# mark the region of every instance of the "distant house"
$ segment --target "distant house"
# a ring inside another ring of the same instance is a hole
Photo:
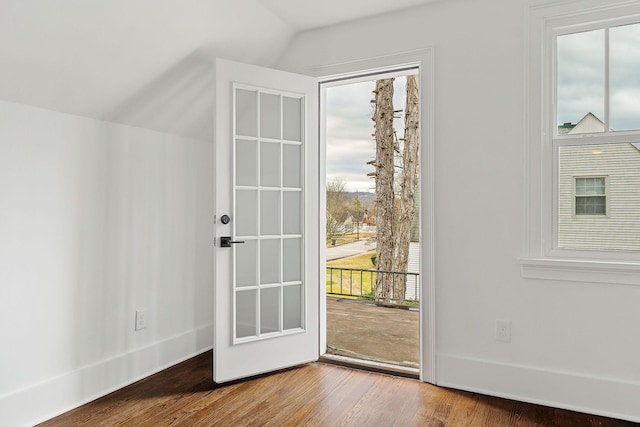
[[[345,220],[344,220],[340,226],[342,233],[352,233],[355,231],[356,223],[358,222],[352,215],[348,215]]]
[[[421,280],[419,275],[408,275],[406,284],[405,297],[406,300],[418,300],[420,294]],[[420,243],[412,241],[409,247],[408,272],[419,274],[420,272]]]
[[[333,237],[346,234],[352,232],[354,221],[353,217],[346,212],[341,211],[334,214],[327,212],[327,235]]]
[[[558,235],[558,247],[568,249],[640,250],[640,144],[621,144],[571,146],[561,147],[559,162]],[[589,113],[576,124],[566,123],[558,127],[558,133],[567,135],[585,133],[602,132],[605,124],[594,115]]]

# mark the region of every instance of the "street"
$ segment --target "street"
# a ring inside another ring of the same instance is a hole
[[[326,259],[327,261],[361,254],[376,250],[376,245],[375,241],[370,241],[366,239],[361,239],[361,240],[336,246],[330,246],[326,248]]]

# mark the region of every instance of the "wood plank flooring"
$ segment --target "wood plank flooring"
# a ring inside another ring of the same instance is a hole
[[[323,363],[314,363],[245,381],[217,387],[212,380],[212,353],[209,351],[90,403],[45,422],[41,426],[349,426],[610,426],[630,426],[635,424],[623,421],[437,387],[414,380],[366,372]]]

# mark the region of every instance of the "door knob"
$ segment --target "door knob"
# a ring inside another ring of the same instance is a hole
[[[220,246],[223,247],[231,247],[232,244],[245,243],[244,241],[235,241],[229,236],[224,236],[220,237]]]
[[[226,215],[222,215],[222,217],[220,219],[222,223],[223,224],[227,225],[230,221],[230,217],[229,216],[225,214]]]

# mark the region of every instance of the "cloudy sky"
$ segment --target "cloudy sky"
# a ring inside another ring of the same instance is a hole
[[[374,181],[366,175],[374,170],[367,162],[375,158],[375,143],[373,137],[372,107],[370,102],[375,84],[374,80],[370,81],[327,88],[327,181],[340,176],[347,182],[347,191],[373,191]],[[558,124],[569,122],[575,124],[590,111],[604,121],[604,30],[599,30],[558,37]],[[640,24],[611,28],[610,33],[610,96],[611,100],[610,125],[613,130],[640,129]],[[395,79],[394,102],[395,110],[404,108],[405,77],[399,77]],[[403,137],[403,118],[396,120],[395,126],[399,137]]]
[[[372,92],[375,88],[375,80],[365,82],[348,84],[327,88],[326,106],[327,116],[326,120],[327,146],[326,154],[327,182],[336,177],[342,177],[346,183],[346,191],[373,192],[374,180],[366,175],[374,171],[373,166],[365,164],[375,158],[374,122],[372,120],[373,108],[370,102],[374,97]],[[394,84],[394,109],[404,109],[406,77],[396,77]],[[403,134],[404,124],[403,117],[395,120],[395,126],[399,139]]]
[[[558,37],[558,124],[569,122],[576,123],[590,111],[600,119],[604,120],[605,30],[597,30]],[[610,29],[610,127],[614,130],[623,130],[640,129],[640,24],[635,24]]]

